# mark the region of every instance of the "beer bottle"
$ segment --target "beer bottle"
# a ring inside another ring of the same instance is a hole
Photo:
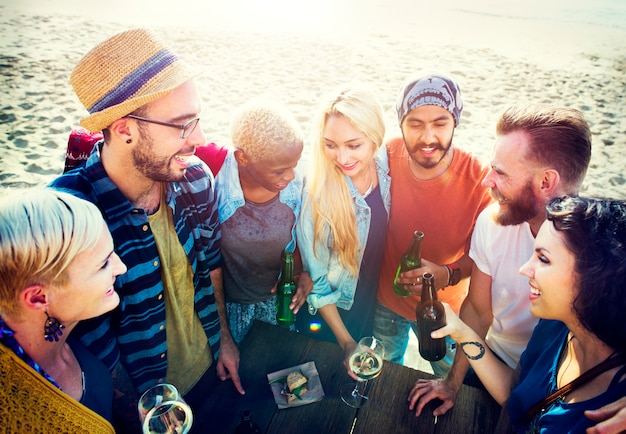
[[[285,327],[289,327],[295,323],[295,315],[289,307],[296,292],[297,288],[294,279],[294,262],[292,252],[284,251],[282,257],[282,268],[281,277],[277,285],[276,298],[276,319],[278,324]]]
[[[415,231],[408,249],[405,254],[402,255],[393,284],[393,289],[396,294],[403,297],[411,295],[411,291],[406,290],[403,284],[398,284],[397,281],[401,273],[403,272],[421,267],[421,245],[424,237],[424,233],[420,231]]]
[[[431,362],[440,360],[446,356],[446,338],[432,339],[431,332],[440,328],[446,325],[445,312],[444,307],[437,297],[437,291],[434,284],[434,277],[432,273],[424,273],[422,280],[422,289],[421,300],[416,309],[416,317],[418,329],[419,352],[423,358]]]
[[[236,428],[234,434],[260,434],[261,432],[260,428],[252,419],[250,410],[245,409],[242,411],[240,424]]]

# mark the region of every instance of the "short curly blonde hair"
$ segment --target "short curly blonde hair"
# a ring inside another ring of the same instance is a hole
[[[252,161],[264,161],[274,158],[286,149],[297,146],[302,147],[304,142],[302,129],[293,115],[284,105],[272,100],[256,99],[242,105],[236,109],[231,119],[231,139],[234,147],[246,153]]]

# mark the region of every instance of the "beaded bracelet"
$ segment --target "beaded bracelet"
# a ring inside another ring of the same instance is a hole
[[[469,341],[471,342],[464,342],[460,343],[460,345],[461,349],[467,358],[471,360],[478,360],[482,358],[484,356],[485,352],[485,347],[479,342],[473,341]],[[480,353],[474,356],[469,355],[464,349],[465,345],[473,345],[477,347],[479,349]]]

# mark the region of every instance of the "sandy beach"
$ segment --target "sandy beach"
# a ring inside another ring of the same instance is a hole
[[[68,81],[73,66],[94,45],[121,30],[148,25],[162,33],[180,55],[203,70],[199,83],[205,106],[201,125],[209,141],[228,144],[230,112],[238,105],[254,97],[266,95],[280,100],[292,109],[308,137],[319,97],[342,82],[357,81],[371,86],[384,106],[389,137],[399,134],[395,112],[395,96],[406,75],[423,67],[452,73],[461,86],[465,108],[454,138],[455,146],[465,148],[488,160],[494,143],[496,118],[507,104],[526,102],[549,102],[576,108],[584,112],[593,132],[593,155],[582,193],[626,198],[626,20],[626,8],[615,0],[596,0],[597,10],[587,11],[584,0],[570,0],[570,10],[562,10],[557,0],[529,0],[505,12],[497,1],[483,0],[470,10],[462,0],[450,0],[437,10],[411,0],[380,1],[322,0],[313,3],[269,0],[261,5],[249,0],[234,0],[225,5],[218,1],[179,0],[175,5],[147,0],[97,2],[81,0],[61,0],[46,2],[39,0],[0,0],[0,187],[43,186],[62,171],[68,134],[85,114]],[[414,338],[405,364],[425,370],[430,367],[417,359]]]
[[[202,124],[208,140],[228,144],[231,109],[253,97],[267,94],[282,101],[293,110],[308,136],[319,96],[345,81],[359,81],[375,89],[385,110],[389,136],[399,134],[394,108],[396,91],[409,72],[430,67],[451,73],[461,85],[465,108],[454,141],[456,146],[468,149],[489,160],[495,136],[494,127],[499,113],[507,104],[519,102],[550,102],[581,109],[592,126],[594,147],[591,166],[582,193],[626,197],[626,43],[626,28],[562,22],[530,16],[511,17],[458,9],[439,9],[424,17],[408,13],[411,2],[399,0],[397,6],[371,2],[368,8],[352,11],[350,2],[340,2],[331,10],[331,3],[322,1],[319,8],[293,11],[289,3],[274,0],[284,14],[270,13],[265,20],[259,18],[260,9],[244,8],[237,14],[237,0],[227,11],[209,3],[196,15],[191,0],[181,3],[184,19],[174,20],[157,8],[147,15],[139,10],[150,3],[140,1],[124,13],[115,13],[115,6],[122,7],[122,1],[113,1],[113,10],[73,0],[48,3],[26,0],[18,6],[7,0],[0,3],[0,60],[2,103],[0,110],[0,186],[42,185],[61,172],[68,133],[86,113],[72,91],[68,78],[75,63],[93,46],[116,32],[135,26],[149,26],[161,32],[182,57],[197,65],[202,71],[199,81],[205,105]]]

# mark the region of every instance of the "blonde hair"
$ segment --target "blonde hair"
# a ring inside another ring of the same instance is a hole
[[[237,108],[231,119],[231,139],[235,148],[243,151],[254,161],[269,160],[279,155],[286,149],[297,146],[302,147],[304,143],[302,130],[299,124],[289,110],[281,104],[275,101],[263,99],[255,99]]]
[[[53,284],[61,286],[65,284],[67,278],[66,271],[78,254],[94,247],[100,239],[103,229],[103,218],[97,207],[91,203],[66,193],[49,189],[30,189],[2,193],[0,200],[0,314],[15,317],[19,317],[18,296],[27,287],[34,284],[47,285]]]
[[[327,244],[338,256],[340,264],[354,276],[359,274],[359,260],[361,245],[357,233],[355,208],[345,176],[340,169],[326,156],[324,134],[326,123],[330,117],[343,116],[357,130],[361,132],[374,143],[376,153],[383,141],[385,130],[383,111],[374,94],[366,88],[345,86],[338,89],[327,97],[322,106],[317,128],[313,140],[313,154],[311,170],[308,177],[309,195],[304,208],[311,207],[314,232],[314,252],[318,243]]]

